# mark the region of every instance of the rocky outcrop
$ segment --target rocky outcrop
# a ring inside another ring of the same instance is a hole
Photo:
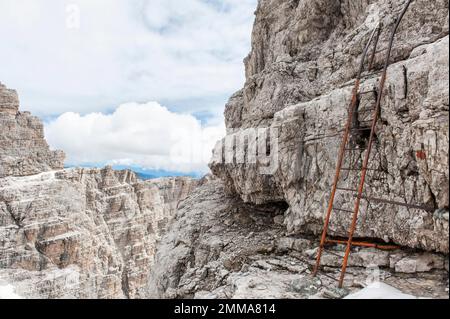
[[[0,127],[1,131],[0,138],[0,178],[7,176],[27,176],[37,174],[41,172],[58,169],[62,169],[64,165],[64,153],[60,151],[51,151],[44,138],[43,126],[40,120],[27,112],[19,112],[19,101],[17,93],[13,90],[7,89],[4,85],[0,83]]]
[[[15,115],[18,113],[19,105],[19,100],[17,92],[13,90],[7,89],[5,85],[3,85],[0,81],[0,112],[6,114]]]
[[[184,177],[140,181],[132,171],[115,171],[109,167],[102,169],[62,169],[64,153],[50,151],[43,135],[42,122],[28,113],[18,112],[18,100],[16,92],[0,86],[0,210],[0,282],[9,283],[18,295],[28,298],[144,298],[148,296],[147,287],[150,270],[152,266],[156,243],[175,213],[177,206],[196,185],[197,181]]]
[[[383,28],[377,53],[375,57],[375,68],[379,69],[384,63],[384,57],[391,29],[406,1],[382,0],[315,0],[311,1],[299,0],[259,0],[252,37],[252,49],[245,61],[247,80],[245,86],[234,98],[230,100],[225,113],[228,128],[242,128],[269,125],[275,113],[290,105],[309,101],[341,86],[355,77],[359,66],[360,56],[373,27],[380,21]],[[443,0],[432,1],[416,0],[411,6],[398,32],[392,57],[393,62],[407,59],[416,47],[434,42],[448,35],[448,2]]]
[[[358,118],[363,134],[353,134],[351,143],[357,149],[343,166],[360,168],[367,140],[368,112],[377,97],[378,82],[391,29],[406,1],[378,0],[307,0],[259,0],[252,40],[252,51],[245,61],[247,81],[244,88],[233,95],[226,106],[227,137],[216,145],[210,167],[216,178],[209,178],[181,205],[170,229],[158,245],[155,266],[152,270],[150,289],[154,297],[237,298],[339,298],[370,284],[370,280],[380,280],[407,293],[422,297],[448,298],[448,110],[448,3],[444,1],[414,1],[397,34],[382,103],[381,119],[378,123],[375,149],[372,154],[370,177],[366,185],[366,196],[418,205],[421,209],[364,200],[355,236],[369,240],[396,243],[400,248],[390,251],[353,247],[343,291],[335,288],[344,252],[342,246],[328,247],[322,258],[323,271],[314,279],[311,274],[317,253],[324,215],[333,178],[340,139],[361,54],[373,28],[380,22],[383,28],[374,61],[374,71],[362,76]],[[347,237],[350,220],[350,214],[335,213],[330,226],[330,236]],[[340,192],[336,199],[336,207],[351,211],[352,195]],[[355,188],[357,176],[348,172],[342,178],[341,188]]]
[[[0,179],[0,278],[14,285],[18,294],[24,297],[41,298],[145,298],[148,278],[153,262],[155,245],[175,211],[178,204],[195,185],[195,181],[188,178],[177,178],[140,182],[131,171],[117,171],[107,168],[102,170],[94,169],[74,169],[50,172],[28,177],[11,177]]]
[[[380,22],[383,28],[380,38],[379,51],[375,56],[375,72],[364,74],[359,102],[361,128],[368,127],[369,111],[375,102],[379,77],[391,28],[405,1],[336,1],[280,1],[264,0],[259,2],[253,34],[252,51],[245,62],[247,79],[245,87],[231,98],[225,112],[228,131],[228,137],[217,146],[210,166],[214,174],[223,180],[228,193],[239,195],[246,203],[263,204],[284,201],[290,206],[285,215],[285,223],[290,234],[319,234],[322,230],[324,214],[335,171],[335,164],[352,88],[362,50],[373,28]],[[448,1],[414,1],[404,19],[397,34],[382,103],[381,119],[378,124],[375,149],[372,155],[371,168],[365,192],[367,196],[418,205],[425,209],[415,209],[383,203],[363,201],[356,236],[391,242],[407,247],[449,253],[448,210],[449,200],[448,151],[449,131]],[[255,128],[265,128],[278,133],[275,146],[271,143],[269,150],[276,152],[278,168],[273,174],[261,174],[261,167],[267,164],[261,160],[251,163],[237,160],[251,156],[251,143],[245,142],[243,150],[236,146],[237,141],[248,140]],[[343,167],[361,168],[367,136],[363,132],[352,136],[352,144],[361,151],[353,151]],[[346,237],[351,220],[351,214],[339,213],[331,221],[330,235]],[[336,200],[336,207],[352,211],[352,194],[339,191]],[[345,172],[340,185],[344,188],[356,188],[358,175],[353,172]]]
[[[336,282],[330,278],[337,278],[342,260],[335,255],[344,255],[340,248],[329,249],[322,259],[328,273],[320,273],[316,279],[311,276],[311,270],[314,263],[318,244],[317,238],[290,236],[282,223],[285,204],[281,203],[255,206],[248,204],[233,196],[226,195],[223,183],[216,178],[206,180],[180,205],[169,231],[163,237],[159,243],[149,285],[151,296],[157,298],[218,298],[222,299],[239,298],[298,298],[341,298],[365,286],[373,279],[381,280],[401,290],[421,297],[448,298],[448,273],[445,269],[445,257],[439,254],[423,253],[412,254],[407,251],[399,249],[391,252],[372,249],[357,249],[351,256],[349,263],[351,267],[343,290],[336,289]]]

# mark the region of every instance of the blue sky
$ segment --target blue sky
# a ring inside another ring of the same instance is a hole
[[[52,148],[61,148],[68,154],[68,165],[99,164],[127,165],[152,170],[164,170],[188,173],[206,171],[207,154],[217,138],[224,134],[223,109],[229,96],[244,85],[243,60],[250,50],[251,31],[257,0],[33,0],[1,0],[0,5],[0,36],[3,44],[0,53],[0,81],[19,92],[22,110],[28,110],[46,121],[46,136]],[[183,158],[183,152],[178,152],[180,140],[192,146],[191,153],[204,153],[201,160],[198,155]]]

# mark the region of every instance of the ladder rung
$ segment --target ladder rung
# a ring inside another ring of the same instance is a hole
[[[376,70],[372,72],[364,73],[362,76],[362,78],[366,78],[374,75],[378,75],[382,73],[382,71],[378,70]],[[383,49],[383,50],[376,51],[376,53],[382,52],[383,51],[387,49]]]
[[[346,148],[345,151],[365,151],[365,149],[355,148]]]
[[[370,129],[369,127],[365,127],[363,128],[352,128],[349,130],[354,131],[369,131]]]
[[[382,48],[384,49],[379,49],[375,51],[375,53],[379,53],[383,52],[387,50],[387,48]]]
[[[399,248],[399,246],[386,244],[380,244],[374,243],[364,242],[352,241],[351,246],[361,247],[374,248],[375,248],[383,250],[394,250]],[[348,244],[348,240],[326,240],[325,244],[326,243],[333,244],[346,245]]]
[[[400,202],[386,199],[378,198],[367,196],[362,196],[362,199],[369,201],[381,202],[382,203],[400,206],[406,207],[414,209],[419,209],[424,210],[429,212],[433,212],[435,210],[434,207],[433,207],[422,205],[413,204]]]
[[[365,122],[369,123],[373,122],[373,119],[368,119],[370,120],[360,120],[357,122],[363,123],[367,123]]]
[[[353,168],[341,168],[341,170],[348,171],[361,171],[364,169],[362,168],[357,169]],[[366,170],[369,171],[374,171],[385,172],[385,171],[378,169],[367,168]]]
[[[374,112],[374,109],[365,109],[361,110],[359,110],[355,113],[359,114],[362,114],[372,112]]]
[[[333,208],[333,210],[345,212],[349,213],[353,213],[353,211],[339,208]]]
[[[377,91],[374,89],[371,90],[358,92],[360,93],[358,94],[363,94],[374,93]]]
[[[344,258],[344,256],[338,254],[338,253],[328,250],[326,250],[324,249],[325,252],[338,257],[340,258]]]
[[[337,187],[336,189],[338,190],[352,192],[358,192],[358,190],[354,189],[343,188]]]
[[[372,129],[369,127],[360,127],[356,128],[350,128],[350,131],[369,131]],[[340,133],[345,132],[345,129],[341,130],[337,131]]]
[[[339,279],[332,277],[334,276],[329,275],[324,272],[321,272],[321,274],[329,278],[338,282],[339,282]]]
[[[325,243],[332,244],[346,245],[348,244],[348,240],[337,240],[327,239],[325,242]]]
[[[344,167],[346,168],[341,168],[341,170],[348,171],[360,171],[363,169],[348,168]]]

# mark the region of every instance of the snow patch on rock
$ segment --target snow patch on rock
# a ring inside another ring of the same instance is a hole
[[[403,293],[399,290],[393,287],[383,283],[376,282],[371,284],[365,288],[359,291],[344,298],[345,299],[417,299],[417,297]]]
[[[15,293],[15,289],[12,285],[0,282],[0,299],[22,299],[22,297]]]

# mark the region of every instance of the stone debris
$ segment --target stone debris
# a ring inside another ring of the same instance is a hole
[[[449,296],[445,289],[448,287],[448,272],[444,269],[444,265],[428,272],[407,274],[395,272],[396,261],[407,257],[420,259],[422,255],[439,260],[443,256],[425,252],[412,254],[402,249],[390,252],[361,248],[352,255],[344,289],[337,289],[337,283],[329,277],[338,278],[341,264],[334,260],[316,279],[311,276],[311,270],[315,260],[317,240],[288,236],[284,227],[274,223],[270,215],[265,220],[265,224],[248,223],[238,215],[242,213],[248,214],[250,219],[260,220],[262,211],[273,211],[277,214],[278,206],[252,206],[235,197],[226,195],[224,184],[219,180],[213,179],[195,189],[181,205],[169,230],[158,243],[154,266],[151,270],[151,278],[149,282],[150,295],[155,298],[211,298],[218,299],[241,298],[325,298],[340,299],[369,285],[371,280],[377,278],[405,292],[413,291],[416,296],[430,298],[445,298]],[[228,224],[224,223],[225,219],[233,221]]]

